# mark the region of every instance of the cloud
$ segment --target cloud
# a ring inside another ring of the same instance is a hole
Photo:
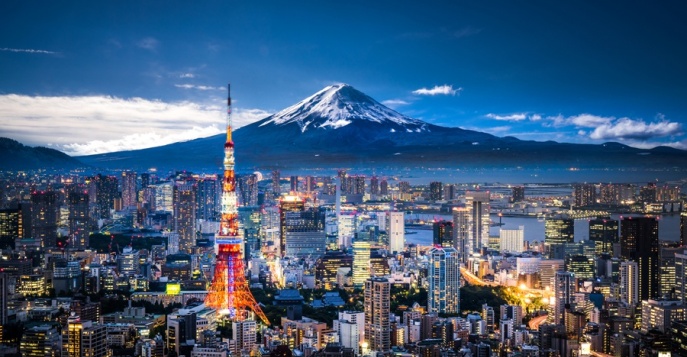
[[[488,118],[496,120],[509,121],[522,121],[526,119],[527,119],[527,114],[523,113],[518,113],[506,115],[499,115],[491,113],[490,113],[485,116]]]
[[[181,78],[195,78],[195,75],[192,73],[183,73],[178,77]]]
[[[411,103],[409,102],[404,100],[398,99],[388,99],[390,100],[385,100],[381,102],[384,105],[392,108],[396,108],[401,106],[408,105]]]
[[[0,51],[19,53],[43,54],[47,54],[56,55],[60,53],[58,52],[35,49],[27,49],[7,48],[0,48]]]
[[[429,95],[433,96],[438,95],[459,95],[463,88],[461,87],[454,89],[452,85],[443,85],[439,86],[435,86],[431,89],[425,88],[418,89],[412,92],[413,94],[418,95]]]
[[[218,87],[201,85],[187,84],[175,84],[174,86],[178,88],[187,89],[192,89],[204,91],[217,90],[226,90],[226,88],[224,87]]]
[[[152,37],[147,37],[138,41],[136,45],[140,48],[148,50],[154,52],[156,51],[160,44],[158,40]]]
[[[642,120],[635,120],[627,118],[622,118],[613,123],[609,122],[597,127],[590,133],[589,138],[601,140],[616,139],[648,140],[653,138],[670,136],[680,134],[682,129],[680,124],[676,122],[663,121],[648,123]]]
[[[221,105],[206,105],[186,101],[168,102],[138,98],[120,98],[108,96],[60,96],[50,97],[9,94],[0,96],[0,136],[6,136],[32,146],[48,146],[65,152],[71,155],[85,155],[125,150],[141,149],[204,137],[224,132],[225,122],[225,108]],[[232,117],[235,129],[268,116],[271,113],[257,109],[246,109],[236,108]]]

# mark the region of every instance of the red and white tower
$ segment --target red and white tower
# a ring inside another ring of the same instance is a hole
[[[224,159],[223,164],[224,168],[221,204],[221,218],[219,231],[216,235],[217,253],[213,281],[209,292],[205,300],[206,306],[217,309],[221,314],[228,315],[231,320],[246,320],[250,314],[250,310],[266,324],[270,323],[251,293],[245,277],[245,270],[242,257],[242,247],[244,243],[238,232],[238,212],[237,205],[234,152],[234,143],[232,139],[231,103],[230,88],[228,84],[226,140],[224,147]]]

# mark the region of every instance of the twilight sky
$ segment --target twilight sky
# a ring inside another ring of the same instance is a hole
[[[224,121],[223,108],[227,81],[232,83],[237,127],[253,122],[309,96],[327,85],[343,81],[406,115],[439,125],[460,127],[528,140],[591,143],[615,141],[638,147],[665,145],[687,149],[687,5],[682,1],[646,2],[624,1],[258,1],[102,1],[40,2],[7,0],[0,2],[0,134],[28,145],[50,146],[72,154],[88,154],[154,146],[221,133]]]

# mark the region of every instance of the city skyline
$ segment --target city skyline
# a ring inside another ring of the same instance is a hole
[[[0,134],[27,144],[48,146],[76,155],[156,146],[222,133],[224,120],[222,102],[227,80],[235,87],[235,127],[240,127],[278,111],[331,84],[345,82],[407,116],[438,125],[459,127],[528,140],[591,143],[615,141],[638,147],[666,145],[685,149],[685,90],[687,52],[682,44],[687,36],[687,26],[680,19],[687,9],[684,4],[606,4],[534,3],[525,5],[501,2],[497,5],[439,2],[431,4],[377,2],[373,4],[270,3],[266,6],[240,3],[171,4],[139,3],[93,4],[81,1],[65,6],[46,4],[37,9],[18,2],[2,3],[3,30],[0,39],[0,63],[5,70],[0,82]]]

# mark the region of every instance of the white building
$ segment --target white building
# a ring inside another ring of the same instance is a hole
[[[637,262],[631,261],[623,261],[620,265],[620,299],[629,305],[636,306],[639,302],[639,268]]]
[[[524,251],[524,226],[520,226],[519,229],[500,229],[500,250],[503,252],[508,252],[519,253]]]
[[[405,246],[405,235],[404,212],[389,212],[389,218],[387,224],[388,226],[387,231],[389,238],[389,251],[399,253],[403,251]]]

